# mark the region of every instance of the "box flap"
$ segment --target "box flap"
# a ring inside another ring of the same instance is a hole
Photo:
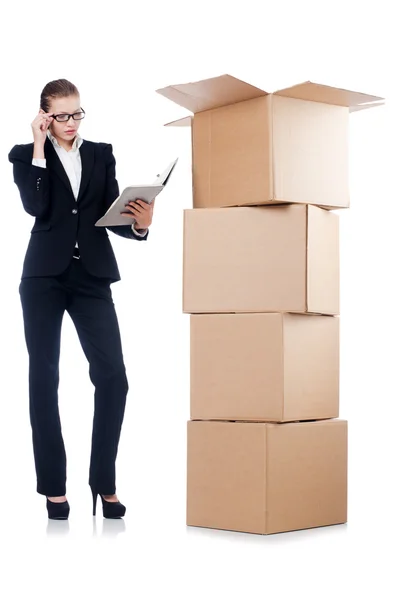
[[[179,105],[195,113],[267,95],[267,92],[255,87],[229,75],[224,75],[196,82],[169,86],[155,91]]]
[[[182,127],[191,126],[192,118],[191,116],[187,116],[187,117],[182,118],[165,124],[166,128],[168,126],[173,126]]]
[[[385,100],[380,100],[382,101],[372,102],[366,103],[361,105],[355,106],[350,107],[349,110],[350,113],[359,111],[364,110],[368,108],[383,106],[385,105]]]
[[[384,101],[384,99],[380,97],[342,89],[306,81],[306,82],[274,92],[273,94],[297,99],[306,100],[347,107],[351,109],[361,109],[368,108]]]

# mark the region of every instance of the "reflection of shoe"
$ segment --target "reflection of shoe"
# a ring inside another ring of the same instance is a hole
[[[114,502],[106,501],[100,493],[90,486],[91,488],[93,499],[93,515],[96,516],[96,510],[97,496],[99,495],[101,499],[102,503],[103,513],[104,518],[113,519],[120,518],[124,516],[126,511],[126,507],[118,501]]]
[[[47,502],[46,502],[48,514],[48,519],[63,520],[68,519],[70,508],[68,501],[63,502],[59,503],[50,501],[47,497]]]

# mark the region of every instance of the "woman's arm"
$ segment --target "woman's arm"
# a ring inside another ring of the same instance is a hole
[[[18,188],[24,209],[30,216],[41,218],[45,217],[50,207],[50,200],[48,174],[47,169],[32,164],[32,159],[33,155],[29,150],[27,145],[15,145],[9,153],[8,157],[13,166],[13,171],[14,181]]]
[[[107,144],[105,149],[106,155],[106,179],[105,202],[105,211],[107,211],[117,197],[120,195],[118,182],[116,178],[116,163],[111,144]],[[145,241],[149,234],[149,229],[144,236],[140,235],[136,235],[131,225],[123,225],[121,226],[108,226],[107,229],[122,237],[133,239],[140,241]]]

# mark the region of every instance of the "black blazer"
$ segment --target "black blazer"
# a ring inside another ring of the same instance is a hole
[[[51,141],[47,138],[45,142],[44,151],[46,162],[46,169],[32,165],[33,151],[33,143],[16,145],[11,150],[8,157],[13,166],[14,181],[18,188],[25,211],[36,218],[31,234],[23,265],[22,278],[37,276],[54,276],[63,272],[68,266],[72,258],[77,239],[82,263],[92,275],[116,281],[121,280],[117,262],[105,227],[95,227],[95,222],[102,216],[119,194],[119,188],[115,172],[116,163],[111,144],[86,141],[80,146],[82,173],[79,195],[76,202],[68,177]],[[130,225],[106,228],[123,237],[143,241],[147,239],[149,230],[144,237],[135,236]]]

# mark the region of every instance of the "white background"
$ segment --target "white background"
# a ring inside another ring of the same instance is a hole
[[[1,234],[0,525],[1,562],[0,593],[1,598],[164,598],[312,598],[395,597],[396,495],[396,217],[396,45],[389,3],[339,2],[261,2],[243,1],[232,10],[230,2],[162,2],[129,3],[113,2],[9,3],[2,15],[1,162]],[[186,422],[189,417],[189,316],[182,313],[182,209],[191,207],[190,131],[162,128],[162,124],[187,113],[154,92],[159,87],[219,75],[227,72],[269,91],[308,80],[387,97],[387,106],[351,115],[351,209],[340,212],[341,248],[341,417],[349,420],[349,524],[268,537],[190,528],[185,526]],[[128,509],[123,522],[92,518],[88,473],[93,404],[93,392],[87,364],[71,322],[66,313],[62,339],[60,408],[68,460],[68,498],[72,508],[68,523],[48,522],[44,497],[36,493],[28,407],[27,357],[18,289],[23,260],[33,219],[23,211],[7,154],[14,144],[32,142],[31,123],[39,109],[39,95],[46,82],[63,77],[77,84],[87,116],[79,131],[85,139],[113,143],[119,186],[149,181],[177,155],[181,158],[167,190],[158,198],[148,243],[135,243],[110,234],[123,279],[112,287],[121,327],[130,390],[117,461],[117,493]]]

